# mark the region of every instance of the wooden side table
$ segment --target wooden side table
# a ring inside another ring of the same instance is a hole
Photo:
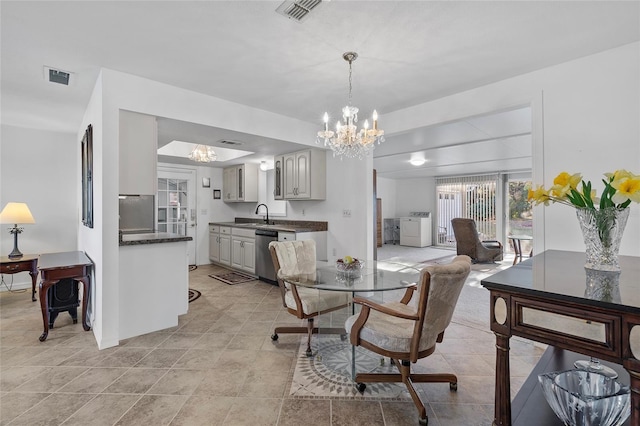
[[[26,254],[18,258],[10,258],[7,256],[0,256],[0,274],[13,274],[21,272],[28,272],[32,280],[32,301],[36,301],[35,293],[38,271],[38,254]]]
[[[40,261],[39,268],[41,276],[41,280],[39,288],[39,296],[42,313],[44,330],[42,334],[39,338],[41,342],[46,340],[48,336],[49,326],[47,294],[48,289],[59,282],[63,279],[72,279],[83,283],[82,317],[82,323],[84,331],[89,331],[91,327],[88,325],[87,310],[88,302],[91,292],[91,287],[90,270],[93,264],[84,252],[77,251],[75,252],[70,252],[43,254],[40,257]]]
[[[532,241],[534,237],[522,235],[518,236],[513,235],[509,235],[507,239],[511,240],[515,255],[513,265],[517,263],[522,260],[523,255],[521,245],[521,241]],[[532,249],[531,251],[528,257],[532,257]]]

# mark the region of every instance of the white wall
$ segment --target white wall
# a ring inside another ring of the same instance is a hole
[[[377,198],[382,198],[382,219],[399,217],[396,212],[397,208],[397,201],[396,190],[398,185],[401,181],[392,179],[377,177]]]
[[[385,132],[393,133],[522,105],[531,105],[533,130],[533,182],[549,186],[560,171],[581,172],[602,193],[601,177],[603,173],[623,168],[640,174],[640,43],[636,42],[621,47],[461,93],[385,115]],[[556,249],[583,251],[584,245],[573,209],[562,205],[536,208],[534,215],[535,250]],[[633,204],[619,253],[640,256],[640,206]]]
[[[78,202],[75,189],[80,177],[79,166],[80,141],[76,134],[23,128],[2,124],[0,142],[0,210],[9,202],[23,202],[27,204],[35,220],[35,224],[27,225],[18,225],[25,229],[18,237],[18,247],[23,254],[36,254],[76,250],[77,226],[79,219]],[[14,225],[2,225],[0,231],[0,254],[7,256],[13,248],[13,236],[6,230]],[[31,279],[27,272],[11,276],[15,288],[31,287]]]
[[[406,179],[398,180],[396,186],[397,201],[396,210],[397,217],[403,217],[408,216],[410,212],[418,211],[422,212],[427,211],[435,215],[435,178],[421,178],[419,179]]]

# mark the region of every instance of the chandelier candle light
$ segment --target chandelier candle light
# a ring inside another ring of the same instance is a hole
[[[384,131],[378,128],[378,113],[374,110],[372,115],[373,123],[373,127],[369,130],[369,123],[366,119],[362,128],[358,132],[357,125],[359,108],[352,106],[352,64],[358,57],[357,53],[353,52],[347,52],[343,54],[343,59],[349,63],[349,90],[348,105],[342,109],[343,123],[338,120],[336,127],[336,132],[329,130],[328,126],[329,118],[328,113],[324,113],[324,130],[319,132],[318,131],[316,143],[323,143],[333,151],[334,156],[357,158],[361,159],[367,155],[369,151],[374,149],[374,142],[380,143],[384,141]]]
[[[189,159],[198,162],[208,163],[216,160],[217,156],[212,147],[206,145],[202,145],[198,144],[188,156]]]

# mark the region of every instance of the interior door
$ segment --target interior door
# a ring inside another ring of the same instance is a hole
[[[156,223],[157,232],[168,232],[180,235],[192,237],[192,240],[187,242],[189,264],[196,264],[197,217],[195,188],[196,176],[196,170],[158,167],[158,191],[156,199],[157,208]]]

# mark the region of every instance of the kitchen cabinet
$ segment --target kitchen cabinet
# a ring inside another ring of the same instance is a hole
[[[278,231],[278,242],[286,241],[307,240],[314,240],[316,244],[316,260],[321,261],[327,261],[327,231],[305,232],[288,232]]]
[[[291,200],[324,200],[326,197],[326,154],[325,150],[310,149],[302,151],[294,152],[283,156],[284,171],[284,199]]]
[[[226,168],[223,171],[223,202],[258,202],[258,165],[247,163]]]
[[[210,261],[226,265],[231,265],[231,227],[223,227],[215,225],[210,225],[209,246],[209,257]]]
[[[284,156],[275,156],[274,159],[274,191],[273,195],[275,200],[283,200],[284,198]]]
[[[128,111],[120,110],[119,115],[119,155],[118,159],[119,175],[119,194],[126,195],[156,195],[157,185],[157,124],[156,117]]]
[[[249,273],[254,274],[255,272],[255,253],[256,249],[255,242],[255,230],[253,229],[232,228],[231,243],[231,266]]]

